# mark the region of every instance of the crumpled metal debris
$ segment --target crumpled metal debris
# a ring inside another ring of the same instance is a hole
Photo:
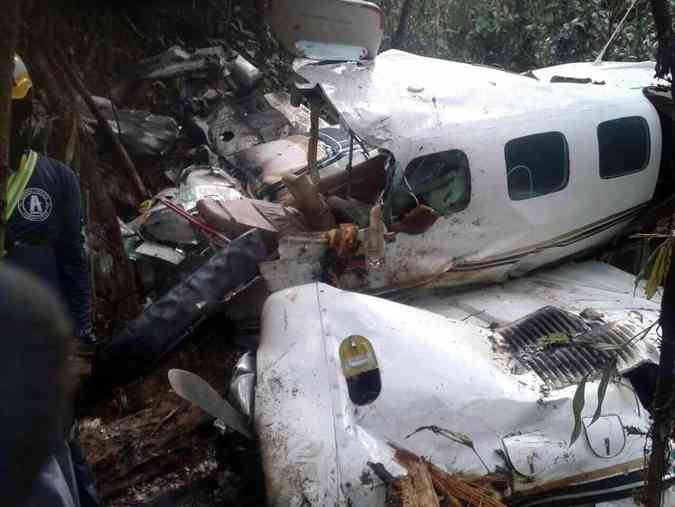
[[[188,75],[193,78],[196,74],[217,73],[224,77],[232,76],[239,88],[247,90],[253,88],[262,78],[262,72],[237,52],[227,50],[221,46],[196,49],[194,52],[190,52],[179,46],[173,46],[163,53],[141,61],[127,72],[129,79],[142,80],[165,79]]]
[[[155,115],[145,111],[122,109],[116,108],[109,99],[101,97],[93,97],[94,101],[112,129],[119,137],[121,142],[130,153],[136,155],[161,156],[169,152],[173,147],[180,133],[180,128],[175,119],[167,116]],[[86,123],[93,127],[96,125],[96,121],[86,108],[82,108],[82,116]]]
[[[255,354],[250,351],[244,354],[237,362],[234,368],[229,388],[228,397],[246,417],[251,417],[253,413],[253,408],[256,371]]]
[[[185,253],[179,249],[149,241],[145,241],[138,246],[135,250],[136,254],[143,255],[152,258],[162,260],[176,266],[182,263],[185,259]]]
[[[196,213],[197,202],[203,199],[210,199],[220,201],[228,201],[242,199],[243,195],[237,187],[237,182],[221,169],[217,167],[205,166],[189,166],[180,173],[178,188],[169,188],[162,191],[152,200],[156,203],[138,219],[138,228],[142,236],[166,245],[179,246],[195,246],[203,242],[201,236],[196,232],[191,223],[164,204],[162,200],[167,200],[179,206],[188,213]]]
[[[186,210],[191,211],[195,209],[198,201],[207,198],[222,201],[227,201],[241,199],[244,197],[239,187],[238,182],[222,169],[218,167],[193,165],[184,169],[181,175],[181,182],[179,188],[178,203]]]
[[[163,53],[143,60],[126,72],[130,79],[142,80],[163,79],[170,78],[198,71],[218,70],[223,68],[225,64],[225,50],[220,47],[220,51],[206,51],[191,53],[178,46],[172,46]]]
[[[93,369],[95,379],[102,385],[111,387],[132,381],[155,367],[162,358],[177,346],[190,332],[194,326],[220,307],[225,296],[256,277],[259,263],[266,255],[266,250],[258,234],[254,230],[232,242],[230,246],[218,252],[201,267],[185,278],[165,295],[155,302],[118,334],[97,354]]]

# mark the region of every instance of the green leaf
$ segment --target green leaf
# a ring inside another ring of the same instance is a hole
[[[454,442],[470,448],[485,468],[487,473],[490,474],[490,469],[480,455],[476,449],[473,440],[466,434],[442,428],[435,425],[421,426],[405,437],[407,439],[419,432],[424,431],[430,431],[436,434],[444,437]]]
[[[634,286],[634,295],[636,295],[640,280],[647,280],[652,269],[661,247],[657,247],[651,254],[643,267],[635,279]]]
[[[541,337],[538,341],[538,345],[543,348],[548,346],[555,345],[561,345],[570,343],[570,338],[566,333],[562,332],[555,332]]]
[[[581,434],[582,424],[582,413],[585,403],[585,388],[588,377],[587,374],[578,385],[573,398],[573,411],[575,422],[573,430],[570,439],[570,447],[572,446]]]
[[[602,406],[607,389],[609,383],[616,370],[617,364],[617,358],[615,355],[604,368],[601,381],[598,387],[597,398],[598,396],[598,402],[597,407],[589,426],[596,422],[601,415],[602,411]]]
[[[475,447],[472,439],[467,435],[459,432],[444,430],[442,433],[449,439],[455,442],[466,446],[471,448]]]
[[[433,425],[420,427],[405,437],[407,439],[419,432],[424,431],[431,431],[436,434],[444,436],[450,440],[466,446],[470,448],[474,448],[474,442],[469,436],[463,433],[450,430]]]

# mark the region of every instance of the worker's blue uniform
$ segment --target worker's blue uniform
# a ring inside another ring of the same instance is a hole
[[[30,179],[9,222],[6,260],[26,270],[53,287],[67,304],[79,337],[91,339],[91,297],[88,265],[82,228],[81,196],[77,177],[70,168],[55,160],[40,155]],[[32,507],[97,507],[99,503],[90,470],[80,452],[77,438],[68,438],[52,453],[35,483],[32,496],[26,505]]]
[[[29,271],[51,285],[59,292],[67,303],[80,336],[91,330],[90,306],[91,298],[88,267],[82,232],[82,214],[78,179],[71,169],[55,160],[40,155],[32,175],[9,223],[9,235],[7,260]]]

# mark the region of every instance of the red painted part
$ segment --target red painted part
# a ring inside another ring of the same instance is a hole
[[[214,238],[226,244],[230,243],[231,240],[221,233],[196,217],[193,216],[179,206],[167,199],[159,198],[158,200],[163,204],[176,213],[187,220],[191,224]]]

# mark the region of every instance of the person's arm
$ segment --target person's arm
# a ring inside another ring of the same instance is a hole
[[[59,275],[62,288],[77,328],[79,337],[90,336],[92,332],[91,313],[91,293],[87,257],[82,229],[81,195],[77,178],[71,170],[66,168],[64,172],[62,195],[64,199],[63,204],[61,233],[56,246],[57,261],[59,269]]]

